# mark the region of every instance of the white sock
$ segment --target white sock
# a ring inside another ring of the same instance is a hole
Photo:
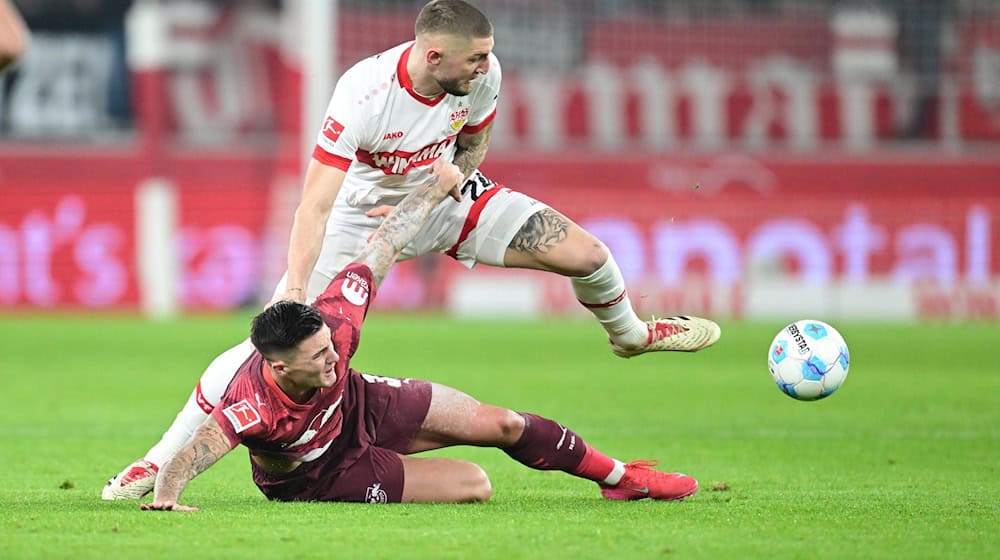
[[[610,486],[614,486],[619,483],[625,472],[625,464],[617,459],[613,459],[615,467],[612,471],[603,481],[604,484]]]
[[[226,388],[243,362],[249,357],[254,349],[248,338],[215,358],[203,373],[198,385],[159,442],[146,453],[145,460],[161,467],[174,456],[179,449],[188,441],[196,428],[204,422],[214,406],[218,404]]]
[[[642,345],[648,338],[648,329],[645,323],[638,318],[633,309],[627,294],[624,280],[615,260],[609,251],[607,261],[596,271],[587,277],[571,277],[571,283],[576,297],[598,320],[613,342],[621,346],[632,348]]]

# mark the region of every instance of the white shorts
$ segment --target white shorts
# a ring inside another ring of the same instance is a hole
[[[511,241],[530,216],[549,206],[528,196],[492,182],[476,170],[463,185],[461,203],[447,197],[433,211],[426,225],[403,250],[399,260],[405,260],[433,252],[445,253],[469,268],[479,263],[502,267],[504,255]],[[380,217],[371,218],[364,214],[375,206],[352,207],[347,204],[344,197],[338,197],[328,222],[322,250],[306,290],[306,301],[311,302],[324,290],[334,276],[361,253],[368,239],[384,219]],[[284,293],[288,273],[279,282],[275,294]]]

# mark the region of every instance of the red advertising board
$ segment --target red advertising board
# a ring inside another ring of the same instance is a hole
[[[754,276],[799,278],[811,283],[888,281],[899,286],[988,286],[1000,280],[1000,162],[993,158],[950,158],[938,155],[806,157],[727,155],[691,157],[642,156],[530,158],[494,156],[483,167],[494,179],[545,201],[599,236],[612,250],[629,283],[670,287],[696,280],[715,285],[743,286]],[[144,178],[137,173],[107,173],[108,161],[78,161],[28,174],[29,161],[6,159],[0,191],[0,305],[6,308],[135,308],[140,297],[136,271],[136,234],[135,191]],[[260,297],[265,237],[272,214],[293,210],[269,208],[272,176],[265,161],[179,163],[163,176],[177,189],[179,206],[178,244],[182,261],[181,302],[188,309],[228,308]],[[402,265],[380,296],[380,307],[443,306],[460,266],[442,257],[433,260],[438,266]]]

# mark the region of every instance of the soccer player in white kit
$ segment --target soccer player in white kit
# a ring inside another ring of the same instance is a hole
[[[547,205],[488,179],[477,169],[485,157],[501,84],[500,64],[492,53],[494,30],[482,12],[462,0],[435,0],[425,6],[416,19],[415,39],[357,63],[339,78],[307,170],[301,201],[296,211],[290,241],[287,272],[274,297],[306,303],[320,294],[339,270],[355,259],[392,205],[428,179],[433,162],[440,157],[455,163],[466,178],[435,211],[419,235],[402,251],[401,260],[432,252],[442,252],[471,268],[474,264],[543,270],[568,277],[579,302],[592,312],[608,334],[612,352],[625,358],[651,351],[696,351],[716,343],[722,332],[714,322],[688,315],[641,321],[632,309],[621,272],[607,248],[599,240]],[[101,495],[106,499],[139,498],[152,490],[158,468],[174,455],[214,408],[239,366],[254,350],[248,340],[218,356],[207,368],[190,398],[160,442],[108,482]]]

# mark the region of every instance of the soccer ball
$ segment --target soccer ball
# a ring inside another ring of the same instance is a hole
[[[768,355],[768,364],[771,375],[780,390],[798,400],[810,401],[825,398],[837,390],[844,382],[848,372],[850,360],[848,348],[841,334],[830,325],[818,320],[801,320],[788,325],[777,334],[771,343]]]

